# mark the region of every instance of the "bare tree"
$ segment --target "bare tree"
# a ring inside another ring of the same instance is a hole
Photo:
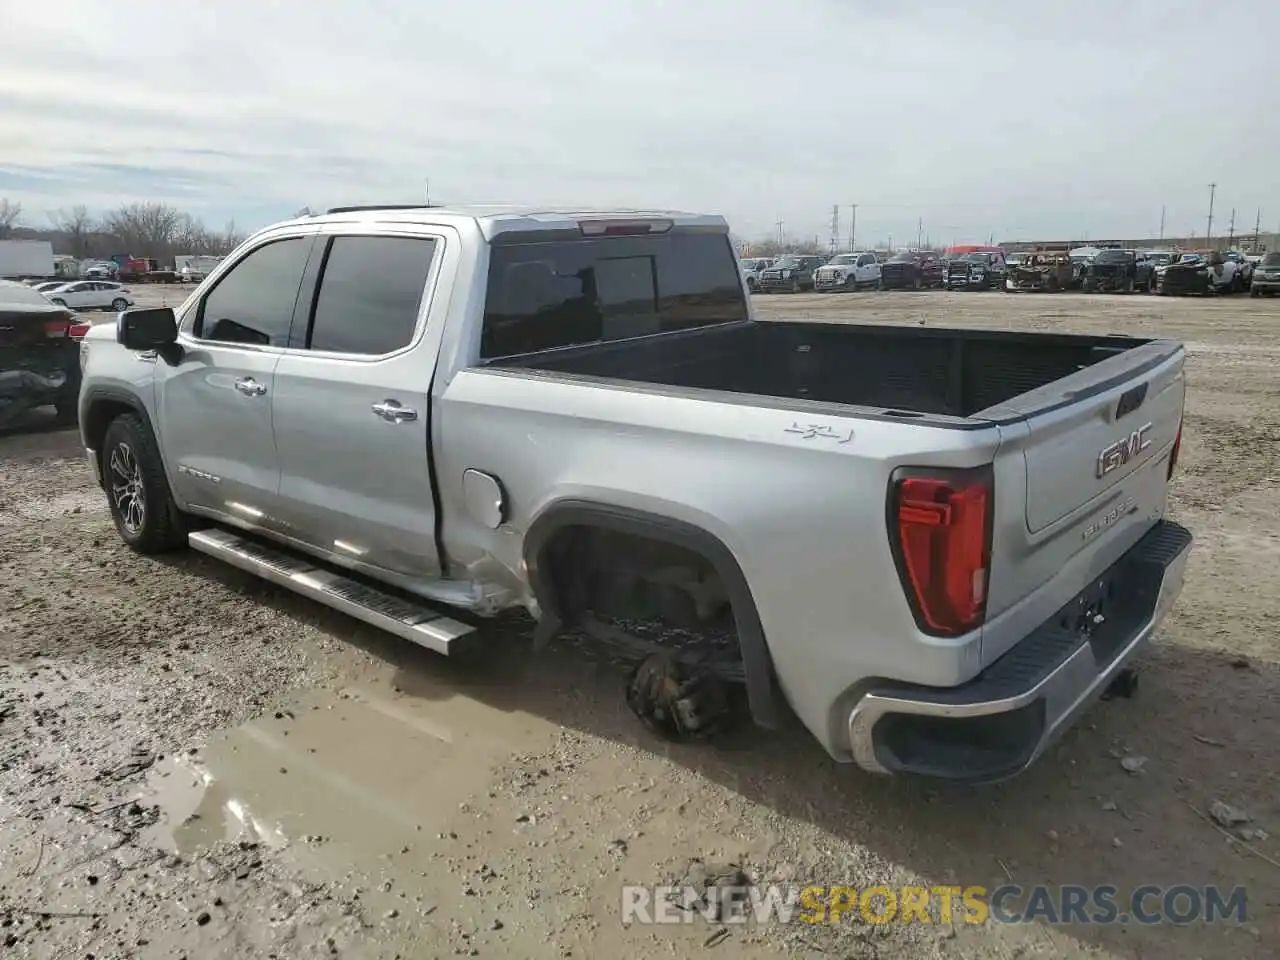
[[[22,211],[22,204],[0,197],[0,239],[8,238],[13,232],[14,227],[18,224]]]
[[[169,261],[176,233],[184,215],[171,205],[154,202],[127,204],[104,216],[104,229],[118,239],[125,248],[123,252],[131,256],[145,256]]]
[[[217,238],[216,247],[212,252],[219,255],[227,255],[245,239],[245,234],[238,230],[234,218],[226,224],[221,236]]]
[[[84,205],[75,205],[68,210],[60,209],[49,214],[49,218],[55,229],[65,235],[65,239],[70,254],[78,259],[88,257],[90,249],[90,235],[94,230],[94,222]]]

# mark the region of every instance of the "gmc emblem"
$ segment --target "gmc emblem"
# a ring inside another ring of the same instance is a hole
[[[1151,442],[1148,434],[1154,424],[1149,422],[1125,437],[1103,448],[1098,454],[1096,464],[1096,476],[1100,479],[1120,466],[1128,462],[1150,446]]]

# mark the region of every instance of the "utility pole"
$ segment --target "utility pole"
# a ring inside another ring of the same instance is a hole
[[[779,219],[776,223],[778,234],[778,240],[780,251],[784,245],[784,234],[783,229],[785,220]]]
[[[1216,190],[1216,183],[1209,184],[1210,190],[1209,209],[1205,239],[1207,248],[1212,248],[1212,228],[1214,201]]]
[[[429,178],[426,178],[425,183],[425,202],[427,206],[430,206],[430,199]]]
[[[1254,248],[1253,252],[1256,253],[1260,243],[1261,210],[1262,209],[1258,208],[1255,224],[1255,230],[1253,244]]]
[[[833,205],[832,210],[830,233],[830,251],[833,255],[838,251],[839,239],[839,205]]]
[[[919,250],[921,247],[923,236],[923,225],[922,218],[918,218],[917,239],[916,249]]]
[[[1166,211],[1166,206],[1162,204],[1160,222],[1159,239],[1163,241],[1165,227]]]
[[[1229,228],[1228,245],[1228,249],[1231,249],[1234,237],[1234,232],[1235,208],[1232,208]]]
[[[856,211],[859,204],[850,204],[851,214],[849,232],[849,252],[855,252],[856,221]]]

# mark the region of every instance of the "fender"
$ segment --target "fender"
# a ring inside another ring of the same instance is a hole
[[[677,520],[629,508],[573,499],[551,503],[531,521],[524,539],[523,552],[529,580],[542,614],[536,637],[546,641],[563,625],[560,599],[546,566],[546,550],[555,533],[568,526],[591,526],[661,541],[698,553],[710,562],[727,590],[737,629],[750,708],[755,724],[771,730],[777,727],[777,688],[774,670],[759,616],[744,574],[730,550],[718,538],[699,527]]]
[[[107,422],[99,423],[93,415],[94,407],[103,403],[120,404],[139,416],[155,438],[158,446],[159,437],[155,430],[145,405],[135,394],[121,388],[102,386],[91,386],[86,388],[80,402],[81,412],[81,440],[87,451],[92,451],[96,474],[100,486],[103,485],[102,472],[97,460],[101,452],[98,448],[102,435],[106,430]]]

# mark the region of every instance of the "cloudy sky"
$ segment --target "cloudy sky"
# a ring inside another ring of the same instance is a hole
[[[781,4],[720,0],[307,0],[218,0],[206,4],[0,0],[0,196],[22,203],[27,222],[46,224],[46,211],[83,202],[96,212],[132,200],[165,200],[219,224],[231,217],[253,228],[307,205],[422,199],[428,178],[433,200],[667,207],[724,213],[743,238],[778,233],[828,237],[832,205],[841,204],[842,236],[856,202],[858,240],[914,239],[919,217],[933,240],[1154,236],[1166,205],[1168,234],[1204,233],[1210,182],[1218,183],[1214,234],[1236,207],[1237,229],[1251,229],[1260,207],[1266,229],[1280,227],[1280,111],[1273,106],[1280,75],[1280,2],[1236,0],[1228,4],[1095,0],[936,4],[927,0],[790,0]]]

